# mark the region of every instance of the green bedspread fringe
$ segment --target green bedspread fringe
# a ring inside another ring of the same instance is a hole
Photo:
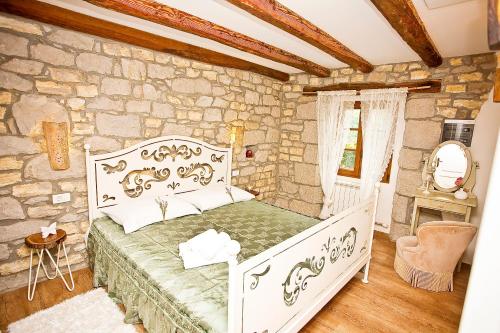
[[[122,259],[109,244],[99,234],[95,228],[89,235],[88,242],[89,259],[94,273],[93,283],[94,287],[107,286],[108,295],[116,302],[124,304],[126,311],[125,322],[132,324],[142,323],[149,333],[198,333],[207,331],[193,325],[190,319],[178,312],[175,306],[167,299],[158,294],[157,290],[151,286],[147,279],[131,267],[130,263]]]

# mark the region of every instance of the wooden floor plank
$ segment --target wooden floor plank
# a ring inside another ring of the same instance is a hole
[[[373,246],[373,255],[368,284],[364,284],[355,277],[303,328],[302,333],[337,333],[378,332],[457,332],[470,270],[468,265],[464,265],[462,271],[455,275],[453,292],[443,292],[439,293],[413,288],[399,278],[393,267],[395,244],[384,234],[376,233]],[[59,278],[55,280],[39,283],[33,302],[28,302],[26,298],[27,288],[23,288],[0,295],[0,330],[5,330],[8,324],[23,318],[35,312],[50,307],[76,295],[92,289],[92,274],[90,270],[84,269],[74,273],[76,291],[68,292]],[[142,325],[136,325],[137,332],[146,333]]]

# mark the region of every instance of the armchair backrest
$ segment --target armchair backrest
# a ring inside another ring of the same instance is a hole
[[[422,224],[417,231],[417,238],[419,251],[419,255],[415,257],[417,266],[426,271],[441,272],[453,271],[458,261],[475,235],[478,228],[470,223],[450,221],[436,221]]]

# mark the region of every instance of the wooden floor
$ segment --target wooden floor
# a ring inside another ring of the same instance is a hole
[[[363,284],[357,277],[350,281],[301,332],[308,333],[377,332],[457,332],[469,275],[469,265],[463,265],[462,271],[455,276],[455,291],[450,293],[436,293],[413,288],[400,279],[393,269],[395,246],[385,234],[376,233],[373,248],[373,257],[368,285]],[[92,274],[87,268],[74,273],[76,290],[68,293],[60,279],[40,283],[37,287],[34,300],[29,303],[26,298],[27,288],[23,288],[0,295],[0,330],[5,330],[9,323],[16,321],[38,311],[49,307],[92,288]],[[136,325],[138,332],[145,332],[141,325]]]

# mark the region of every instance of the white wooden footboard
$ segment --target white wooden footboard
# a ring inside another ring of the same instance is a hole
[[[367,279],[373,237],[375,212],[377,204],[379,189],[378,184],[374,194],[370,199],[344,211],[316,225],[252,258],[241,263],[230,263],[229,270],[228,319],[228,333],[250,333],[297,332],[365,265],[364,283]]]

